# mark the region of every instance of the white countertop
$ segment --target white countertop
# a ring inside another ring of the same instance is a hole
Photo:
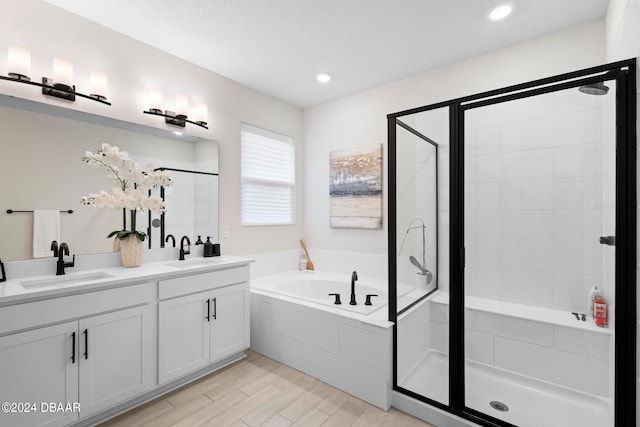
[[[121,266],[79,270],[67,267],[65,275],[57,276],[53,274],[14,278],[0,283],[0,307],[3,306],[63,296],[78,293],[110,288],[153,280],[173,278],[188,275],[215,271],[250,264],[253,260],[248,258],[224,255],[210,258],[191,257],[184,261],[171,260],[143,263],[140,267],[128,268]],[[52,263],[56,261],[51,259]]]

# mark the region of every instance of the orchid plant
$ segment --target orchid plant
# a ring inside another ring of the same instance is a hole
[[[147,234],[136,230],[136,220],[137,212],[143,212],[148,209],[153,212],[161,213],[165,211],[165,203],[160,197],[149,194],[149,190],[160,186],[167,187],[173,185],[170,177],[165,171],[155,171],[153,165],[148,165],[144,168],[130,158],[129,153],[107,143],[103,143],[97,154],[87,151],[82,158],[84,162],[104,169],[116,185],[110,193],[103,191],[82,197],[82,203],[100,208],[130,209],[131,230],[117,230],[110,233],[107,238],[115,237],[122,240],[134,234],[141,241],[145,240]]]

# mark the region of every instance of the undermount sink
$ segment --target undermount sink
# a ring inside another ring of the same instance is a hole
[[[51,277],[40,279],[21,281],[20,283],[24,288],[28,289],[51,286],[74,284],[110,278],[114,277],[113,275],[103,272],[93,272],[89,273],[83,273]]]
[[[219,264],[221,261],[220,257],[209,257],[205,258],[191,258],[180,261],[167,262],[166,265],[173,267],[180,268],[193,268],[203,266]]]

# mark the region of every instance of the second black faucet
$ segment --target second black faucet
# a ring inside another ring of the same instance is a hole
[[[181,261],[185,260],[184,256],[190,254],[190,241],[188,237],[189,236],[183,235],[180,241],[180,251],[179,260]],[[185,251],[184,245],[186,239],[187,247]]]
[[[56,275],[65,275],[65,267],[74,267],[75,263],[75,253],[73,256],[72,262],[64,262],[64,255],[69,255],[69,248],[66,242],[62,242],[58,247],[58,255]]]

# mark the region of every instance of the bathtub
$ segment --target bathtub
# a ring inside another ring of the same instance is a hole
[[[296,271],[264,277],[251,281],[251,349],[303,372],[385,410],[391,407],[391,391],[389,387],[392,371],[391,355],[392,343],[392,323],[388,321],[387,302],[387,282],[361,274],[355,288],[357,306],[349,305],[351,274],[311,271]],[[372,300],[373,306],[364,306],[365,294],[378,294]],[[342,305],[334,305],[334,297],[328,293],[340,293]]]
[[[341,273],[310,271],[306,271],[290,272],[259,279],[252,281],[251,288],[257,290],[261,290],[276,295],[285,296],[309,302],[325,307],[366,315],[387,306],[388,300],[387,295],[386,282],[376,279],[364,277],[356,282],[355,289],[357,305],[349,305],[351,289],[350,275]],[[342,304],[338,305],[334,304],[335,298],[329,294],[339,292]],[[372,306],[364,305],[366,294],[377,295],[371,298]]]

